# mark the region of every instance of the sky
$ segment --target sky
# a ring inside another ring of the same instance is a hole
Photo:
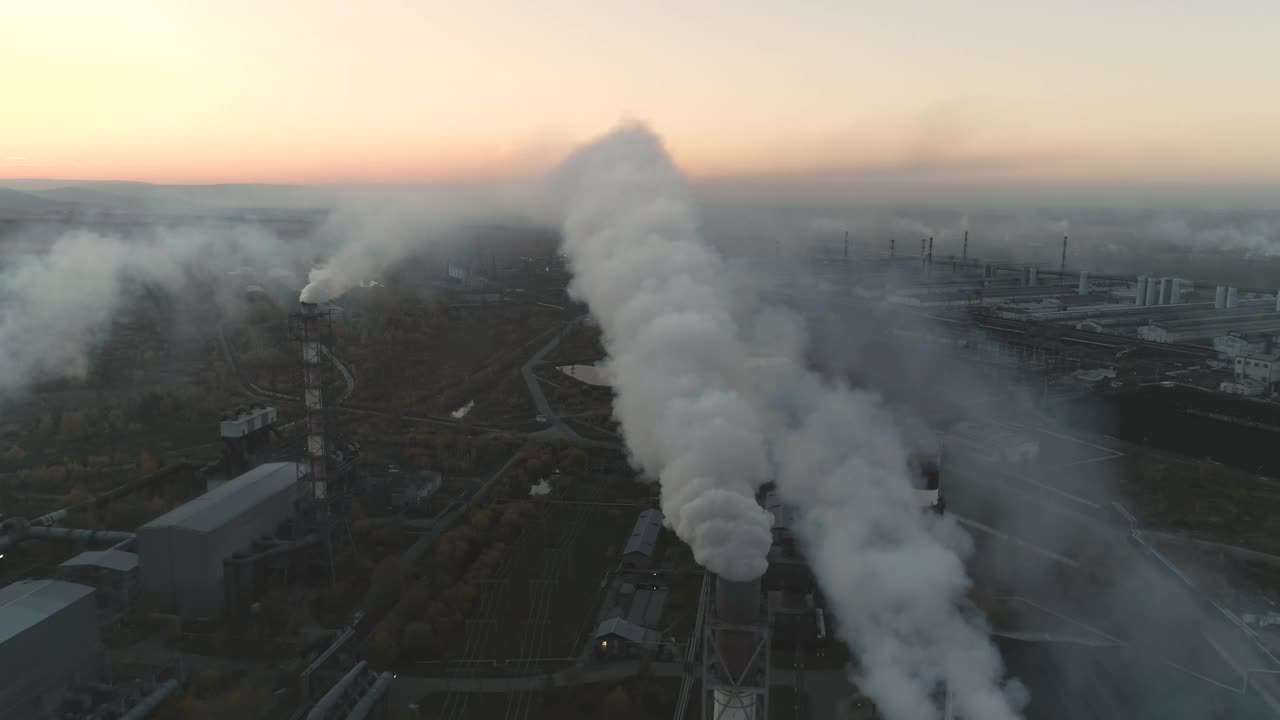
[[[959,182],[1165,182],[1221,184],[1280,183],[1280,95],[1273,75],[1280,66],[1280,4],[1272,0],[1017,0],[773,1],[436,0],[18,0],[0,5],[0,176],[164,182],[406,182],[513,174],[549,165],[571,148],[626,119],[643,119],[661,133],[681,167],[699,179],[756,176],[919,178]]]

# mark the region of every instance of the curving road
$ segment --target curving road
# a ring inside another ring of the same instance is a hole
[[[564,328],[525,362],[521,369],[522,376],[539,414],[547,419],[550,427],[530,434],[531,438],[551,440],[566,440],[577,443],[582,443],[588,441],[566,424],[561,416],[556,413],[546,397],[540,382],[534,372],[535,368],[541,365],[546,355],[551,352],[568,333],[582,321],[581,317],[564,324]]]

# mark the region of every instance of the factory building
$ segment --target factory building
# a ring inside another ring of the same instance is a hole
[[[1165,320],[1137,328],[1137,336],[1143,340],[1168,343],[1211,343],[1213,338],[1233,334],[1274,334],[1280,331],[1280,316],[1273,312],[1213,317],[1195,317]]]
[[[657,631],[642,627],[621,618],[612,618],[599,623],[593,636],[594,652],[600,657],[619,658],[636,657],[660,651],[662,644],[662,635]]]
[[[0,590],[0,699],[0,718],[45,718],[62,717],[61,706],[67,691],[74,687],[97,679],[101,673],[102,651],[97,622],[97,612],[93,587],[57,580],[20,580]]]
[[[277,411],[274,407],[254,406],[245,408],[239,408],[224,415],[220,423],[220,433],[223,444],[223,471],[226,477],[233,477],[242,474],[260,463],[264,453],[269,450],[278,417]]]
[[[630,623],[643,627],[657,627],[660,622],[669,590],[668,588],[651,586],[638,588],[630,586],[631,600],[626,619]],[[622,590],[623,594],[627,594],[628,586],[624,586]]]
[[[663,523],[663,514],[658,509],[649,509],[640,513],[624,548],[621,563],[624,570],[644,570],[652,567]]]
[[[60,579],[94,588],[99,624],[103,626],[112,624],[128,617],[133,611],[140,594],[139,563],[137,554],[118,550],[86,551],[63,563],[57,573]]]
[[[1234,358],[1240,356],[1261,353],[1265,352],[1271,341],[1270,336],[1258,336],[1224,335],[1213,338],[1213,348],[1223,357]]]
[[[214,617],[222,614],[227,604],[223,564],[235,553],[249,550],[259,536],[273,536],[282,524],[293,516],[300,466],[294,463],[273,463],[258,467],[142,526],[137,533],[137,548],[140,561],[142,590],[148,599],[161,607],[173,608],[184,618]]]
[[[1272,385],[1280,380],[1280,354],[1274,353],[1266,354],[1248,354],[1236,357],[1234,363],[1235,375],[1238,380],[1254,381],[1264,386]]]

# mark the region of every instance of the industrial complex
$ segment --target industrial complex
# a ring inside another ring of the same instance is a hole
[[[554,319],[502,358],[505,374],[469,366],[441,393],[463,388],[443,412],[361,402],[362,384],[376,385],[399,358],[380,350],[381,368],[341,345],[377,326],[406,322],[376,305],[390,290],[380,284],[337,305],[272,301],[274,338],[292,357],[245,381],[248,354],[220,327],[217,348],[244,399],[192,446],[213,449],[217,457],[167,462],[120,485],[35,516],[7,516],[0,527],[0,550],[25,565],[0,593],[0,648],[7,680],[0,689],[0,718],[170,718],[208,702],[217,672],[273,681],[247,717],[338,719],[592,716],[624,703],[647,715],[733,720],[880,716],[849,681],[840,621],[806,558],[801,517],[770,483],[756,497],[773,526],[766,574],[740,582],[705,572],[668,527],[652,486],[635,482],[608,411],[599,334],[564,297],[565,272],[551,260],[521,263],[512,271],[449,260],[439,326],[453,313],[546,312]],[[1180,564],[1181,538],[1161,534],[1157,511],[1098,501],[1080,470],[1153,451],[1199,453],[1249,473],[1276,467],[1280,426],[1280,294],[1275,289],[1230,287],[1183,277],[1117,276],[1065,267],[1052,269],[991,263],[970,257],[935,262],[928,241],[917,258],[888,252],[802,259],[805,284],[782,279],[768,291],[778,301],[876,321],[893,342],[1006,378],[1035,426],[975,407],[938,410],[939,447],[908,458],[920,513],[974,538],[972,606],[986,613],[1006,663],[1032,687],[1032,717],[1071,717],[1071,711],[1037,705],[1061,690],[1035,673],[1053,661],[1089,676],[1089,692],[1071,689],[1102,717],[1132,717],[1107,681],[1155,664],[1171,677],[1212,686],[1230,709],[1280,708],[1280,664],[1270,654],[1265,607],[1229,607]],[[1163,655],[1157,627],[1106,617],[1090,604],[1115,577],[1097,559],[1102,545],[1194,597],[1185,613],[1210,612],[1196,632],[1197,658]],[[160,492],[136,525],[97,523],[120,497]],[[1114,411],[1107,436],[1078,430],[1081,412],[1100,407]],[[514,387],[514,412],[489,411],[479,387]],[[1057,597],[1045,598],[1010,569],[1063,578]],[[512,288],[537,281],[552,289],[533,298]],[[955,718],[945,686],[937,694],[941,714]],[[1233,684],[1241,666],[1255,674],[1239,693]],[[884,389],[912,401],[911,387]],[[1092,538],[1064,549],[1063,536]],[[1235,437],[1236,447],[1206,440]]]

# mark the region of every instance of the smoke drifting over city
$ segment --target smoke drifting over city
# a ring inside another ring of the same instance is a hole
[[[968,583],[962,562],[969,543],[950,522],[923,517],[912,497],[908,458],[911,449],[877,396],[822,381],[804,367],[803,326],[790,314],[760,306],[748,332],[740,332],[729,311],[724,265],[700,238],[686,186],[656,137],[643,127],[626,127],[577,153],[562,171],[570,180],[564,242],[575,272],[575,289],[603,324],[618,397],[617,413],[636,461],[661,478],[664,508],[674,527],[708,569],[738,580],[759,576],[769,543],[768,527],[751,495],[763,480],[774,479],[782,497],[800,513],[799,532],[825,593],[836,608],[843,636],[860,660],[856,679],[890,718],[922,718],[936,712],[938,691],[949,687],[961,712],[974,718],[1013,719],[1024,694],[1019,685],[1006,686],[998,653],[984,635],[983,623],[960,610]],[[780,355],[783,361],[752,370],[749,357]],[[767,466],[759,447],[771,454]]]
[[[211,225],[200,227],[153,227],[126,237],[80,229],[66,232],[38,251],[10,256],[0,270],[0,395],[18,391],[34,381],[64,377],[83,377],[91,365],[91,354],[110,332],[112,320],[138,285],[176,291],[185,284],[192,270],[228,271],[250,261],[277,262],[283,255],[277,238],[267,231],[238,225]]]

